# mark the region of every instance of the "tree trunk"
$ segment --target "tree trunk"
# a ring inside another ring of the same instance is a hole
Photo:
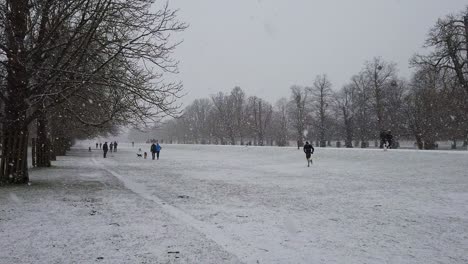
[[[324,140],[320,140],[320,147],[326,147],[326,141]]]
[[[452,140],[451,149],[457,149],[457,140],[455,139]]]
[[[361,143],[361,148],[367,148],[369,144],[367,140],[362,140]]]
[[[428,150],[432,150],[436,149],[436,145],[435,141],[429,140],[425,140],[424,143],[424,149]]]
[[[56,161],[56,150],[54,146],[54,141],[50,140],[52,141],[49,141],[50,147],[50,160],[52,161]]]
[[[463,147],[467,148],[468,150],[468,129],[465,134],[464,142],[463,143]]]
[[[6,87],[4,111],[5,117],[2,122],[3,136],[3,143],[2,158],[0,168],[0,183],[27,183],[29,180],[27,166],[28,127],[27,120],[28,105],[26,102],[28,90],[29,76],[26,66],[26,60],[25,39],[28,29],[28,23],[29,1],[25,0],[6,1],[9,8],[3,15],[2,19],[6,22],[3,29],[3,35],[8,51],[7,58],[4,62],[6,66]]]
[[[258,136],[258,146],[263,146],[264,144],[264,139],[263,134],[259,133]]]
[[[49,140],[47,136],[47,121],[45,113],[41,113],[37,120],[37,149],[36,147],[37,153],[37,167],[49,167],[51,166],[50,157],[51,152]]]
[[[353,148],[353,143],[352,145],[353,137],[353,131],[352,122],[345,114],[345,132],[346,130],[345,147],[348,148]]]
[[[320,128],[319,135],[320,147],[326,147],[325,130],[325,110],[323,96],[321,96],[320,101],[320,125],[319,130]]]
[[[12,124],[8,125],[4,124],[3,131],[2,148],[2,157],[0,167],[0,185],[5,184],[23,184],[29,182],[29,178],[27,164],[28,131],[26,127],[19,126],[16,124]]]
[[[345,147],[348,148],[353,148],[352,139],[352,137],[349,137],[347,134],[347,137],[345,141]]]
[[[55,152],[57,156],[65,156],[66,154],[66,146],[65,139],[62,137],[57,137],[55,141],[54,139],[54,152]]]

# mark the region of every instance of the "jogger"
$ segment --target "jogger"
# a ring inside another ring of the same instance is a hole
[[[310,143],[306,141],[306,143],[303,148],[303,150],[306,155],[307,163],[309,168],[311,163],[312,165],[313,163],[311,156],[314,152],[314,148],[313,147]]]

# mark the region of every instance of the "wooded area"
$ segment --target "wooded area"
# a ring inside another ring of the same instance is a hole
[[[183,31],[187,25],[177,20],[177,12],[167,5],[148,0],[79,0],[73,1],[51,0],[0,0],[0,29],[3,33],[0,38],[0,84],[2,143],[2,172],[0,176],[0,183],[28,183],[27,162],[27,146],[31,144],[29,134],[34,131],[37,139],[34,145],[36,153],[35,161],[37,166],[50,166],[50,158],[56,154],[63,155],[72,140],[115,131],[117,126],[139,124],[177,113],[176,101],[182,88],[181,83],[164,82],[164,74],[177,72],[177,63],[170,56],[178,44],[170,39],[171,33]]]
[[[369,147],[369,142],[377,141],[381,132],[390,130],[396,140],[394,148],[398,146],[398,140],[414,140],[419,149],[435,149],[439,140],[451,140],[453,149],[457,147],[457,141],[462,141],[465,149],[468,143],[468,9],[456,15],[450,15],[440,19],[430,31],[425,44],[424,55],[416,55],[410,60],[414,73],[409,80],[399,77],[397,65],[378,57],[365,62],[361,70],[350,78],[349,82],[340,89],[333,87],[326,75],[318,75],[313,83],[307,87],[292,85],[289,98],[281,98],[273,105],[256,96],[248,97],[240,87],[236,87],[229,93],[220,92],[210,98],[198,99],[186,107],[182,117],[168,121],[163,127],[157,129],[159,137],[171,141],[183,143],[221,144],[287,145],[289,141],[298,142],[299,146],[306,140],[313,141],[316,145],[324,147],[331,141],[344,142],[345,147],[353,147],[355,142],[360,142],[360,147]]]

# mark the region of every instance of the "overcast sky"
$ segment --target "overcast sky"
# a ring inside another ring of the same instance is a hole
[[[169,0],[170,7],[180,9],[179,18],[191,26],[180,36],[185,40],[176,51],[175,56],[180,62],[180,73],[177,77],[182,80],[187,94],[182,101],[185,105],[197,98],[206,97],[219,91],[229,92],[234,86],[239,86],[249,95],[257,95],[273,103],[280,98],[289,96],[289,87],[295,84],[307,86],[312,85],[316,75],[326,73],[329,77],[335,90],[340,89],[352,75],[359,72],[364,62],[378,55],[386,60],[396,62],[401,76],[408,77],[411,71],[408,67],[408,60],[415,53],[421,50],[428,31],[438,18],[450,13],[456,13],[464,9],[467,4],[467,0]]]

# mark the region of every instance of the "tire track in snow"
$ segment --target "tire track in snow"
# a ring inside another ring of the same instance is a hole
[[[132,181],[118,173],[108,168],[103,164],[100,163],[92,156],[92,162],[115,177],[124,184],[125,187],[143,198],[154,202],[164,209],[168,214],[175,218],[180,220],[199,231],[226,251],[231,254],[244,263],[248,263],[248,257],[254,255],[257,253],[250,250],[247,254],[246,252],[249,248],[240,241],[237,241],[230,239],[215,226],[213,226],[197,219],[178,208],[169,204],[153,194],[149,193],[145,185]],[[233,249],[237,249],[238,252],[234,252]]]

